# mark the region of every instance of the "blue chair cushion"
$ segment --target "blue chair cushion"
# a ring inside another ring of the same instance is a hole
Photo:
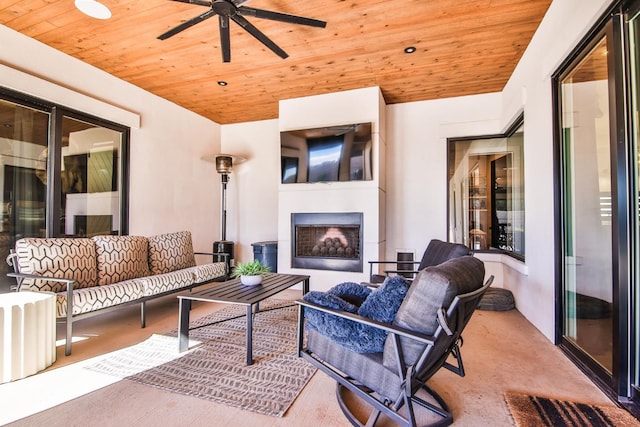
[[[394,276],[385,280],[382,286],[372,292],[368,287],[350,282],[339,284],[325,293],[316,291],[307,293],[303,299],[326,307],[358,314],[365,317],[382,322],[389,323],[393,322],[395,315],[408,291],[409,285],[408,281],[400,276]],[[383,351],[387,333],[377,328],[311,309],[305,309],[305,315],[307,326],[348,349],[360,353],[377,353]],[[362,304],[358,307],[347,300],[356,301],[365,295]]]

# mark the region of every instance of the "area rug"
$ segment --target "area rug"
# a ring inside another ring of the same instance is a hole
[[[520,393],[506,392],[505,399],[515,422],[518,427],[528,427],[547,426],[551,427],[576,426],[592,427],[621,426],[629,427],[640,426],[640,422],[626,411],[615,406],[600,406],[529,395]]]
[[[246,366],[245,306],[230,306],[190,323],[191,328],[198,327],[190,332],[191,347],[187,353],[178,353],[177,334],[175,330],[165,335],[154,335],[142,343],[110,354],[86,368],[173,392],[196,397],[272,416],[282,417],[315,372],[315,368],[297,356],[297,306],[290,301],[270,299],[260,303],[261,312],[254,316],[253,331],[253,365]],[[211,325],[206,324],[231,319]]]

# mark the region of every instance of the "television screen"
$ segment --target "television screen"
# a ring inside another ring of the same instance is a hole
[[[281,183],[305,183],[372,180],[371,168],[372,160],[372,123],[363,123],[330,127],[298,130],[281,132]]]

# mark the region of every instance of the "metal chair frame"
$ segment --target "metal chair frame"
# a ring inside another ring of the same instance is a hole
[[[400,425],[416,427],[415,404],[440,416],[440,420],[429,425],[438,426],[450,425],[453,421],[453,417],[444,399],[426,383],[442,366],[462,377],[465,375],[460,348],[462,341],[461,333],[471,317],[481,298],[494,280],[491,275],[482,287],[472,292],[456,296],[447,310],[440,308],[438,314],[438,326],[433,336],[428,336],[411,330],[380,322],[354,314],[328,308],[302,300],[295,301],[299,305],[298,326],[298,355],[337,381],[336,397],[344,414],[354,426],[374,426],[382,412]],[[397,371],[404,389],[394,401],[390,401],[329,364],[319,358],[310,350],[304,347],[304,311],[307,307],[387,331],[393,339]],[[362,424],[349,409],[343,397],[346,389],[374,408],[366,424]],[[401,336],[421,343],[425,346],[415,364],[407,366],[404,361]],[[437,406],[415,395],[419,390],[423,390],[436,401]],[[436,354],[434,349],[441,340],[447,340],[444,352]],[[399,411],[403,406],[407,408],[407,417],[402,416]],[[449,355],[453,357],[452,363],[447,361]],[[428,370],[423,370],[428,364]]]

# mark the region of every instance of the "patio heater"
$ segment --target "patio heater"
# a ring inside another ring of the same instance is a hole
[[[234,159],[238,164],[245,160],[244,158],[223,154],[215,155],[215,162],[216,170],[221,176],[221,184],[222,188],[221,195],[221,240],[213,242],[213,258],[214,262],[226,262],[228,271],[234,267],[234,242],[230,241],[226,239],[226,230],[227,208],[226,198],[227,186],[232,170]]]

